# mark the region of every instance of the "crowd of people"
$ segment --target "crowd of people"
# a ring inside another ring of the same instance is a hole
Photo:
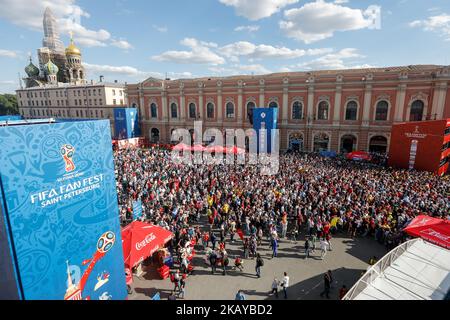
[[[154,148],[146,150],[140,149],[115,150],[115,158],[118,195],[122,225],[133,221],[133,201],[142,201],[144,220],[168,229],[175,235],[171,248],[178,255],[193,238],[211,243],[213,251],[217,243],[225,245],[225,237],[229,236],[232,243],[238,237],[242,238],[244,258],[257,257],[259,245],[265,236],[270,241],[273,257],[277,257],[277,240],[288,237],[295,241],[304,235],[306,258],[319,240],[322,259],[331,248],[332,234],[345,231],[351,237],[372,237],[390,249],[402,242],[405,236],[400,230],[413,218],[421,213],[444,218],[450,218],[449,183],[447,179],[425,172],[396,170],[383,166],[339,159],[327,159],[314,154],[291,153],[280,155],[279,172],[273,176],[260,176],[258,167],[253,165],[189,165],[177,164],[172,161],[170,151]],[[203,217],[207,217],[206,229],[194,228]],[[218,248],[217,257],[225,261],[224,248]]]

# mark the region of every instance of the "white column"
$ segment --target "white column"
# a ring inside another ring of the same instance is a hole
[[[369,126],[370,118],[370,111],[372,96],[372,85],[368,84],[369,85],[366,85],[364,97],[363,108],[363,114],[362,125],[366,127]]]
[[[185,120],[185,99],[184,92],[182,91],[180,91],[180,118],[183,123]]]
[[[335,125],[339,125],[340,121],[341,106],[342,94],[342,86],[338,86],[336,87],[335,100],[334,111],[333,120],[333,124]]]
[[[223,91],[219,90],[217,92],[217,117],[216,117],[218,122],[222,122],[223,116],[223,110],[222,112],[223,105],[222,96],[222,92]]]
[[[264,108],[266,107],[265,104],[265,92],[264,88],[260,88],[259,104],[260,105],[256,107]]]
[[[203,91],[201,90],[199,90],[199,119],[201,120],[203,118],[204,112],[204,106]]]
[[[283,89],[283,94],[282,109],[283,107],[282,114],[282,124],[287,124],[288,122],[289,117],[288,113],[289,107],[289,100],[288,89],[289,88],[285,87]]]
[[[238,107],[237,114],[237,119],[239,124],[242,124],[243,122],[243,91],[241,87],[239,90],[238,88],[238,104],[237,109]]]
[[[435,90],[434,92],[432,109],[431,114],[431,118],[433,121],[436,117],[437,120],[443,118],[443,114],[444,110],[446,97],[447,93],[447,83],[443,82],[445,83],[440,83],[436,84]]]
[[[407,88],[406,84],[402,84],[398,86],[397,91],[397,96],[395,108],[395,114],[394,121],[397,122],[403,122],[404,120],[404,116],[403,118],[405,104],[406,92],[406,88]]]
[[[162,120],[163,122],[167,122],[168,120],[168,106],[167,97],[167,93],[166,91],[162,91],[161,95],[162,103]]]
[[[314,115],[314,86],[309,86],[308,89],[308,93],[307,112],[307,117],[313,119]]]

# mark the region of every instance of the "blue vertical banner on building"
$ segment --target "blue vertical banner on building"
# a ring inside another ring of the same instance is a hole
[[[139,137],[141,134],[139,124],[138,112],[137,108],[115,108],[114,111],[114,125],[115,133],[114,138],[118,140],[129,139]]]
[[[133,220],[139,220],[142,218],[143,214],[142,202],[139,200],[137,201],[133,201]]]
[[[271,153],[272,147],[275,143],[275,134],[274,130],[277,129],[278,108],[254,108],[253,111],[253,126],[257,134],[258,148],[258,153],[263,152]],[[261,129],[266,129],[265,138],[262,134]]]
[[[8,242],[16,258],[13,262],[17,271],[18,290],[26,300],[48,299],[53,300],[75,300],[88,299],[92,300],[125,299],[127,295],[117,196],[115,185],[115,175],[111,143],[110,125],[108,120],[99,120],[4,127],[0,128],[0,179],[3,197],[3,217],[9,228]]]

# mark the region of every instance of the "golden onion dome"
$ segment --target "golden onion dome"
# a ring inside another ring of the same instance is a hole
[[[73,36],[71,32],[71,42],[69,46],[67,47],[65,51],[66,55],[76,55],[81,56],[81,52],[77,46],[76,47],[73,40]]]

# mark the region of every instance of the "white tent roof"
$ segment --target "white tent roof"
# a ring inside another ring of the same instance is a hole
[[[420,239],[417,239],[406,242],[392,251],[375,264],[355,285],[349,292],[344,299],[357,300],[444,300],[450,289],[450,250],[435,245]]]

